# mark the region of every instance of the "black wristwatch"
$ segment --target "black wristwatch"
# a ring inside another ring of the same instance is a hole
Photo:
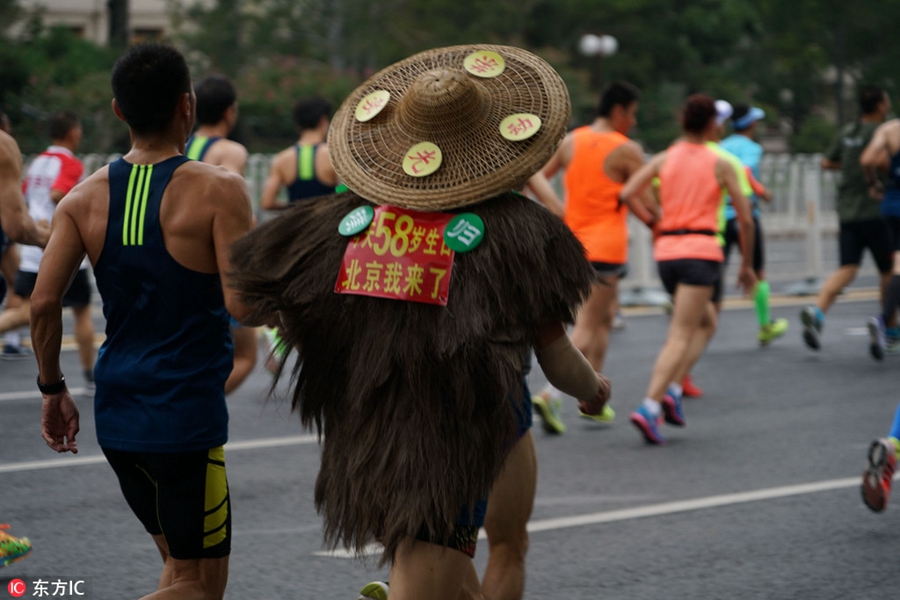
[[[41,393],[45,395],[55,395],[60,393],[66,388],[65,377],[61,376],[60,380],[55,383],[47,385],[41,383],[39,374],[37,377],[37,384]]]

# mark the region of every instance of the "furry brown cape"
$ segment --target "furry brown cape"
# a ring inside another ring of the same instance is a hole
[[[324,518],[325,543],[357,550],[376,540],[386,547],[381,563],[392,558],[402,538],[426,531],[446,543],[461,508],[487,495],[517,431],[512,402],[522,402],[522,364],[537,326],[544,320],[573,321],[575,309],[588,294],[594,274],[578,241],[558,217],[531,201],[512,192],[455,212],[475,212],[485,224],[483,243],[469,253],[456,253],[446,307],[333,292],[348,241],[338,233],[338,224],[349,211],[370,202],[350,192],[307,200],[273,221],[264,224],[232,246],[233,281],[242,298],[259,316],[281,311],[284,340],[298,349],[300,359],[294,369],[293,405],[305,426],[315,425],[323,439],[321,468],[315,487],[315,505]]]

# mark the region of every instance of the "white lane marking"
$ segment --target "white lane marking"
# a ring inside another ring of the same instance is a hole
[[[0,402],[7,401],[42,399],[41,393],[37,390],[27,391],[14,392],[0,393]],[[87,394],[88,390],[82,387],[77,388],[72,388],[68,391],[74,396],[81,396]]]
[[[98,464],[106,462],[106,458],[101,455],[85,456],[22,462],[9,464],[0,464],[0,473],[7,473],[40,470],[53,468],[81,466]],[[314,444],[319,441],[316,435],[304,435],[302,436],[291,436],[275,438],[268,438],[231,442],[227,443],[225,447],[227,451],[246,450],[309,444]]]
[[[864,336],[869,334],[869,331],[867,327],[851,327],[844,329],[844,334],[850,336]]]
[[[855,487],[861,485],[860,477],[854,477],[772,488],[679,501],[656,504],[640,507],[533,521],[528,523],[527,530],[532,533],[578,527],[699,510],[794,496]],[[320,551],[312,553],[317,556],[337,558],[355,558],[356,553],[341,548],[331,551]],[[363,555],[367,556],[381,553],[383,547],[379,544],[371,544],[364,549]],[[481,529],[478,540],[486,539],[486,533]],[[893,479],[900,479],[900,472]]]

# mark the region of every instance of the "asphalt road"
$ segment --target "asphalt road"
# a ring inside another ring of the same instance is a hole
[[[821,353],[809,352],[801,342],[797,306],[776,307],[772,313],[792,320],[788,336],[763,349],[755,344],[755,317],[749,309],[726,311],[719,332],[695,370],[695,381],[707,390],[704,398],[686,401],[687,428],[666,427],[667,447],[648,447],[626,418],[642,399],[653,362],[666,332],[667,318],[661,314],[628,317],[626,330],[613,334],[605,372],[612,380],[617,422],[609,427],[578,420],[574,400],[565,405],[566,435],[544,435],[537,419],[534,433],[540,467],[528,563],[527,598],[573,599],[620,598],[755,598],[892,598],[900,584],[896,558],[900,550],[900,500],[879,516],[868,511],[859,499],[859,479],[870,439],[886,434],[900,395],[900,356],[878,365],[868,355],[864,319],[876,309],[873,301],[838,303],[827,317]],[[0,571],[0,599],[9,580],[85,581],[86,598],[112,600],[136,598],[153,590],[161,567],[155,548],[124,502],[111,469],[104,463],[94,436],[90,397],[81,397],[82,428],[77,457],[54,455],[39,438],[40,400],[34,389],[34,362],[0,362],[0,521],[34,541],[33,555]],[[354,599],[363,583],[386,576],[373,559],[365,562],[321,552],[321,523],[313,508],[312,491],[318,467],[318,447],[280,398],[266,399],[271,378],[260,367],[229,400],[231,421],[227,460],[234,511],[233,549],[227,599]],[[62,362],[74,388],[81,387],[76,353],[65,351]],[[475,562],[483,570],[488,544],[481,542]],[[537,367],[529,380],[538,391],[545,380]]]

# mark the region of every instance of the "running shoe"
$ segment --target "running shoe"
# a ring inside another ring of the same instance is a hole
[[[18,360],[29,359],[33,357],[33,351],[23,346],[14,346],[9,344],[5,344],[0,355],[3,360]]]
[[[874,512],[882,512],[886,507],[890,496],[891,488],[896,461],[897,446],[893,438],[882,438],[872,442],[867,456],[868,464],[862,478],[861,492],[865,505]]]
[[[670,385],[661,402],[663,410],[665,421],[670,424],[678,426],[685,426],[686,423],[682,407],[682,395],[675,392]]]
[[[555,397],[548,397],[543,393],[532,397],[532,401],[534,409],[541,417],[544,431],[551,434],[564,434],[566,427],[559,415],[559,411],[562,404],[562,399]]]
[[[800,316],[804,329],[803,334],[803,338],[808,347],[814,350],[820,350],[820,335],[823,324],[820,310],[815,305],[809,305],[801,311]]]
[[[368,584],[363,587],[357,600],[387,600],[389,588],[388,582],[375,581]]]
[[[681,384],[683,389],[683,397],[696,398],[702,397],[704,393],[703,389],[700,388],[694,384],[691,374],[689,372],[683,379]]]
[[[614,410],[607,404],[606,404],[601,412],[596,415],[591,415],[584,413],[579,410],[580,417],[602,423],[611,423],[614,421],[616,414]]]
[[[31,552],[32,548],[31,542],[26,538],[17,538],[8,534],[4,530],[9,529],[9,524],[0,524],[0,568],[4,567],[25,557]]]
[[[885,354],[896,354],[900,353],[900,331],[896,328],[886,328],[885,332],[886,334],[886,341]]]
[[[886,352],[887,344],[885,325],[882,317],[877,316],[869,318],[867,325],[870,337],[870,344],[869,348],[871,356],[878,361],[883,361]]]
[[[271,328],[265,327],[263,330],[263,339],[265,344],[266,354],[265,368],[273,375],[277,374],[281,362],[288,350],[284,341],[281,337],[277,328]]]
[[[630,421],[634,424],[643,435],[647,443],[658,445],[665,444],[665,438],[660,434],[659,427],[663,420],[661,416],[654,416],[646,407],[642,405],[630,415]]]
[[[783,318],[779,318],[760,328],[758,336],[759,344],[762,346],[766,346],[772,341],[784,335],[789,326],[788,320]]]

